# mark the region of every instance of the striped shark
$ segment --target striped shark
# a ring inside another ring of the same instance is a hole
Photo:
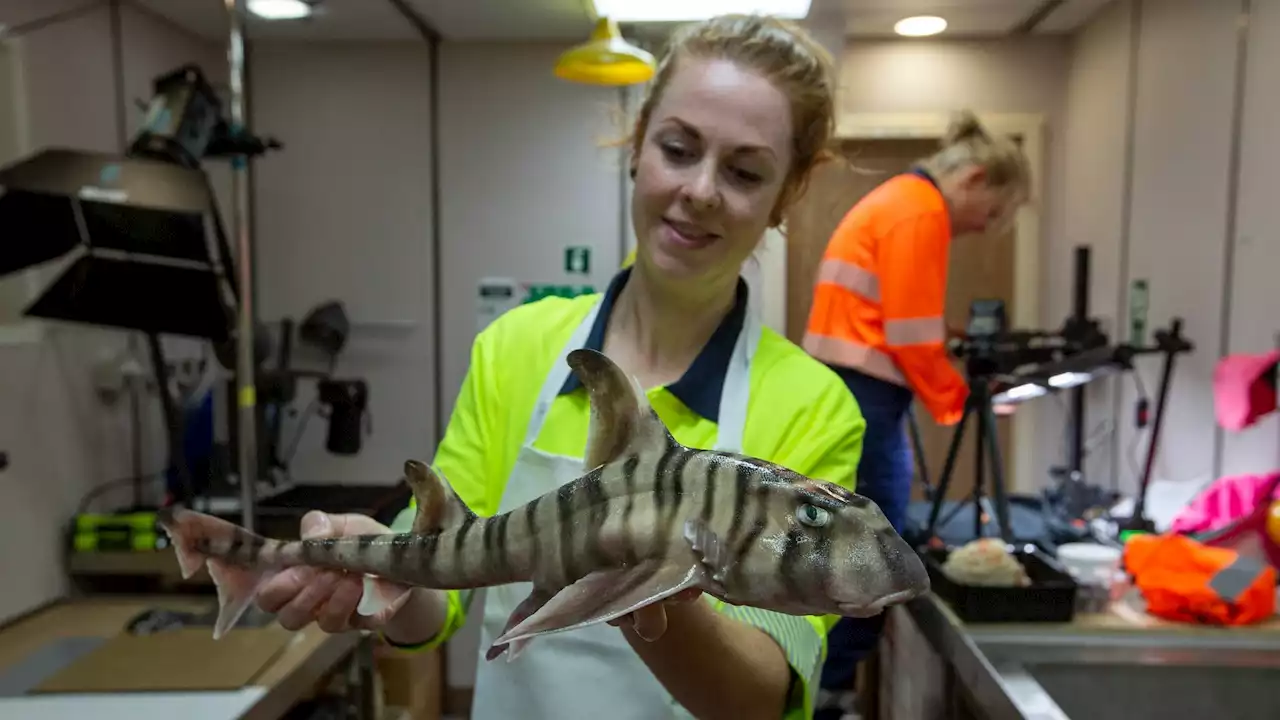
[[[445,477],[422,461],[409,460],[403,470],[418,505],[412,529],[405,533],[287,541],[264,538],[219,518],[180,508],[164,512],[160,523],[172,541],[185,578],[207,566],[218,591],[220,610],[213,637],[220,637],[234,626],[266,579],[288,567],[304,565],[365,575],[367,592],[360,613],[393,612],[414,587],[467,590],[525,581],[533,587],[486,654],[491,661],[511,647],[510,661],[535,637],[609,621],[692,588],[730,602],[795,615],[830,614],[864,618],[929,591],[930,582],[920,559],[873,502],[838,485],[809,478],[780,465],[739,454],[689,448],[677,442],[652,409],[639,383],[600,352],[579,348],[566,358],[588,393],[591,411],[583,475],[509,512],[481,518],[454,493]]]

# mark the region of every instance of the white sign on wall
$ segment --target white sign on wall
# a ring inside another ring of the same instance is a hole
[[[481,332],[491,323],[505,312],[519,305],[522,300],[522,290],[519,282],[512,278],[485,277],[478,282],[477,307],[477,333]]]

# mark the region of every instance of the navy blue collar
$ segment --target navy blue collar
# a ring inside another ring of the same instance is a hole
[[[714,422],[719,422],[719,408],[725,380],[734,349],[745,322],[748,289],[745,282],[739,277],[735,303],[688,369],[680,379],[665,388],[696,414]],[[607,326],[617,298],[630,276],[631,268],[625,268],[614,277],[601,300],[599,309],[584,347],[602,352]],[[577,376],[570,373],[558,395],[563,395],[574,391],[581,386]]]
[[[931,183],[936,188],[939,186],[935,178],[926,170],[920,166],[913,166],[907,173],[924,179]]]

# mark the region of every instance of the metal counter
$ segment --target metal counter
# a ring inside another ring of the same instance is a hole
[[[1236,628],[1151,628],[1095,629],[1072,624],[965,625],[942,600],[931,594],[895,609],[909,614],[922,635],[945,662],[954,679],[967,693],[973,713],[990,720],[1166,720],[1171,717],[1212,717],[1216,720],[1273,720],[1280,716],[1280,664],[1280,631]]]

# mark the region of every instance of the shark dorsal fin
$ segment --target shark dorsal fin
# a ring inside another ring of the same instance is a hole
[[[586,390],[590,399],[591,414],[584,465],[585,469],[592,469],[611,462],[628,453],[652,446],[660,447],[675,442],[650,405],[647,396],[635,378],[625,372],[603,353],[588,349],[577,349],[568,354],[567,362]]]
[[[413,459],[406,461],[404,468],[405,478],[413,493],[417,507],[413,527],[414,533],[433,533],[460,524],[466,517],[474,517],[475,513],[457,496],[443,476],[424,462]]]

